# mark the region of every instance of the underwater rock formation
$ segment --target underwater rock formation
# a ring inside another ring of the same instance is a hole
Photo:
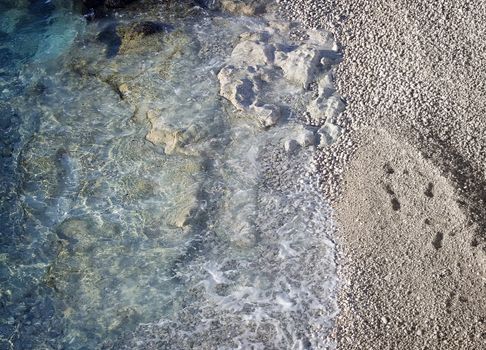
[[[136,50],[139,48],[143,50],[145,45],[151,47],[153,43],[146,41],[146,37],[150,36],[154,36],[155,34],[162,33],[166,32],[170,30],[170,26],[164,24],[159,22],[147,21],[136,23],[127,27],[120,27],[117,31],[121,39],[120,53],[125,53],[132,50]]]
[[[108,8],[122,8],[138,0],[104,0],[104,5]]]

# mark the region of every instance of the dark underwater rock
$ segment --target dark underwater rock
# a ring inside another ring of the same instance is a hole
[[[170,32],[173,28],[172,26],[159,22],[146,21],[142,22],[136,23],[128,27],[118,29],[118,33],[122,39],[121,40],[121,45],[119,51],[121,53],[126,53],[130,51],[136,50],[136,51],[142,48],[149,49],[153,46],[158,46],[157,41],[157,34]],[[151,37],[151,40],[147,41],[147,37]]]
[[[219,1],[215,0],[194,0],[195,4],[204,8],[210,9],[211,10],[215,10],[219,8]]]
[[[109,8],[122,8],[138,0],[105,0],[104,2],[106,7]]]
[[[103,6],[110,9],[115,8],[122,8],[132,3],[138,1],[136,0],[81,0],[82,4],[88,9],[95,9],[103,7]]]
[[[82,5],[81,9],[82,15],[87,19],[85,20],[91,21],[95,19],[100,18],[105,16],[105,10],[104,6],[105,0],[83,0],[81,1]]]
[[[98,40],[106,45],[106,57],[111,58],[117,55],[122,42],[117,32],[117,28],[116,24],[110,24],[101,31],[97,36],[97,40]]]
[[[105,2],[105,0],[82,0],[83,5],[89,8],[94,8],[103,6]]]
[[[11,49],[5,48],[0,48],[0,68],[6,68],[14,64],[14,60],[20,58],[20,57],[10,50]]]
[[[168,29],[168,26],[163,24],[159,22],[148,21],[144,21],[136,24],[131,28],[131,31],[133,35],[140,35],[145,36],[154,34]]]

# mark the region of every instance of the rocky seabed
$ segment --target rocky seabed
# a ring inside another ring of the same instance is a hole
[[[227,2],[222,13],[183,3],[125,9],[85,25],[67,49],[19,70],[24,94],[12,95],[8,108],[26,120],[37,119],[37,129],[22,132],[12,157],[18,164],[17,201],[22,210],[2,259],[9,268],[2,275],[8,281],[2,293],[9,316],[1,320],[11,332],[1,337],[6,345],[71,349],[98,348],[130,349],[331,348],[335,345],[327,338],[337,311],[335,296],[337,279],[334,253],[332,211],[317,189],[317,179],[310,175],[315,151],[335,143],[343,131],[335,122],[345,105],[333,86],[333,69],[341,58],[331,33],[320,30],[306,30],[297,23],[289,23],[255,9],[240,8]]]

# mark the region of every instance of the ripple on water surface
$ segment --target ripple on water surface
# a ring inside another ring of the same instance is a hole
[[[218,72],[225,63],[242,32],[279,32],[265,20],[200,13],[184,20],[170,15],[154,18],[153,12],[122,15],[85,26],[65,8],[47,7],[50,20],[36,31],[21,25],[46,19],[33,16],[34,7],[11,7],[1,15],[9,18],[1,23],[2,47],[20,58],[17,65],[4,68],[3,90],[20,81],[22,90],[0,104],[10,117],[0,125],[8,143],[2,151],[9,159],[2,168],[2,181],[8,189],[2,197],[2,242],[2,344],[15,348],[91,349],[96,348],[292,348],[320,347],[327,343],[317,336],[327,333],[337,308],[334,303],[335,270],[329,208],[302,173],[302,165],[309,163],[310,151],[304,149],[292,155],[284,150],[283,143],[300,123],[294,116],[312,93],[294,93],[301,90],[282,83],[280,101],[286,100],[295,113],[287,112],[281,123],[269,129],[262,128],[256,120],[237,112],[219,96]],[[127,34],[135,17],[166,22],[167,26],[145,39]]]

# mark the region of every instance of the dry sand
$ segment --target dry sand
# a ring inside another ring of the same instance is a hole
[[[348,105],[344,117],[351,125],[345,142],[336,145],[321,163],[323,172],[340,194],[335,203],[338,222],[341,272],[340,313],[335,331],[339,349],[486,349],[486,343],[486,77],[486,1],[448,0],[333,0],[280,0],[280,8],[286,15],[305,22],[309,27],[326,27],[334,31],[343,48],[344,58],[336,74],[339,91],[347,99]]]
[[[343,282],[340,298],[341,313],[338,319],[336,333],[340,349],[484,349],[486,304],[484,297],[484,278],[486,271],[484,252],[470,245],[476,230],[459,204],[453,186],[430,161],[421,156],[415,148],[385,131],[365,128],[362,132],[359,147],[345,174],[343,198],[336,204],[337,217],[341,227],[341,258]]]

